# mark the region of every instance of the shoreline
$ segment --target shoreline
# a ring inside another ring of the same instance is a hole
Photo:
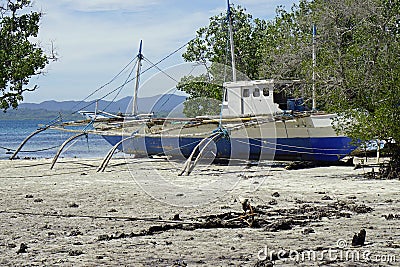
[[[0,198],[0,249],[3,256],[0,260],[1,265],[59,265],[92,266],[100,265],[159,266],[224,266],[232,264],[238,266],[252,266],[263,263],[262,250],[320,251],[326,249],[364,253],[367,249],[372,255],[395,255],[396,262],[400,262],[400,209],[399,180],[370,180],[360,177],[364,170],[343,166],[322,167],[287,171],[283,167],[264,164],[257,166],[213,166],[199,165],[191,175],[182,177],[177,175],[182,164],[163,160],[114,158],[104,173],[96,173],[101,159],[71,159],[61,158],[53,170],[49,170],[51,159],[0,161],[1,191],[6,193]],[[248,199],[256,211],[255,220],[261,227],[249,227],[244,220],[233,217],[243,213],[241,202],[244,198]],[[299,262],[302,266],[349,266],[349,260],[337,257],[335,259],[306,259]],[[362,229],[366,230],[366,242],[364,247],[351,247],[352,236]],[[296,264],[290,257],[274,261],[276,266],[292,266]],[[376,266],[377,262],[359,259],[356,266]],[[22,243],[27,245],[26,253],[17,253]],[[338,248],[338,240],[345,240],[346,247]],[[394,266],[394,262],[378,262],[383,266]]]

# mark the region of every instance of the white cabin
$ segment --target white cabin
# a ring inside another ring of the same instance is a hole
[[[225,89],[223,102],[222,115],[226,117],[256,115],[272,115],[283,112],[275,102],[274,104],[273,92],[274,90],[274,80],[257,80],[247,81],[227,82],[223,85]]]

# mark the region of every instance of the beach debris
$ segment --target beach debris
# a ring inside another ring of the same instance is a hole
[[[111,209],[107,211],[110,212],[117,212],[119,211],[114,208]]]
[[[279,192],[274,192],[272,195],[272,197],[280,197],[280,196]]]
[[[10,243],[6,246],[11,249],[13,248],[16,248],[18,246],[16,244]]]
[[[83,254],[85,253],[81,250],[70,250],[68,254],[70,256],[78,256]]]
[[[356,163],[353,169],[354,170],[361,169],[362,167],[362,166],[359,162],[357,165]]]
[[[68,235],[71,236],[77,236],[82,235],[82,232],[79,230],[72,230],[70,234]]]
[[[186,262],[184,260],[180,259],[175,261],[174,262],[172,266],[175,267],[184,267],[188,266]]]
[[[353,204],[355,205],[350,205],[349,207],[350,211],[352,211],[356,213],[367,213],[372,211],[374,210],[370,207],[369,207],[364,204]]]
[[[28,194],[24,197],[27,198],[33,198],[34,196],[30,194]]]
[[[35,199],[34,198],[34,202],[39,203],[43,202],[43,199],[39,198]]]
[[[366,231],[365,229],[361,229],[359,233],[355,233],[352,240],[352,246],[364,246],[365,242],[366,235]]]
[[[112,239],[109,235],[105,234],[101,234],[103,235],[99,235],[97,239],[99,241],[108,241]]]
[[[68,203],[68,207],[73,208],[77,208],[80,206],[74,202],[69,204]]]
[[[23,253],[27,253],[28,246],[26,245],[28,244],[22,243],[20,245],[19,251],[18,249],[17,254]]]
[[[251,208],[250,202],[248,198],[246,198],[241,201],[243,211],[246,213],[248,210],[252,210],[252,206]]]
[[[295,162],[291,162],[285,166],[285,169],[288,170],[297,170],[302,169],[313,168],[317,167],[316,163],[312,162],[304,161],[298,161],[300,162],[293,161]]]
[[[304,230],[303,228],[302,234],[305,235],[312,233],[315,233],[315,230],[312,228],[305,228]]]
[[[297,226],[305,227],[309,224],[313,222],[319,221],[323,218],[350,218],[352,214],[357,213],[368,212],[373,209],[364,205],[348,201],[337,201],[324,205],[308,203],[304,204],[299,207],[274,209],[270,206],[266,205],[262,205],[252,206],[249,199],[241,200],[242,212],[227,212],[219,214],[213,214],[190,218],[181,219],[179,214],[175,215],[173,220],[167,221],[163,224],[150,226],[146,231],[146,229],[139,232],[125,233],[118,232],[110,235],[105,234],[98,236],[97,241],[108,241],[123,238],[130,238],[142,236],[149,236],[172,230],[191,231],[198,229],[214,229],[219,228],[230,229],[234,229],[250,227],[255,228],[264,228],[265,231],[281,231],[290,230]],[[309,234],[315,231],[311,228],[305,228],[302,234]]]
[[[326,195],[322,197],[321,200],[332,200],[332,198],[330,196]]]
[[[282,220],[278,220],[272,223],[266,227],[266,230],[274,232],[282,230],[288,230],[292,229],[293,224],[294,226],[294,221],[291,219],[284,219]]]
[[[382,215],[382,217],[383,217],[387,220],[396,220],[394,219],[400,220],[400,214],[389,214],[387,215]]]
[[[263,259],[265,260],[258,260],[254,266],[255,267],[273,267],[273,263],[269,260],[267,259]]]
[[[181,219],[179,214],[175,214],[173,218],[174,221],[182,221],[182,219]]]
[[[49,232],[47,233],[48,237],[54,237],[57,235],[53,232]]]
[[[269,201],[268,204],[272,206],[279,204],[278,203],[276,199],[273,199]]]
[[[335,202],[327,205],[329,206],[327,207],[334,207],[339,210],[347,210],[356,213],[367,213],[373,211],[373,208],[369,207],[364,204],[356,204],[355,202],[351,201],[348,202],[346,201],[339,200]]]
[[[254,214],[255,216],[254,210],[250,203],[250,200],[247,198],[241,200],[242,208],[244,212],[244,214],[238,217],[244,221],[251,227],[253,226],[254,220]]]

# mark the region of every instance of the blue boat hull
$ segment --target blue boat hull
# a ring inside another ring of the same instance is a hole
[[[258,139],[236,138],[221,138],[209,147],[216,159],[272,160],[305,161],[332,162],[338,161],[353,151],[356,147],[350,144],[351,138],[340,136],[334,137],[294,138],[278,138],[274,139],[270,138]],[[147,136],[131,138],[125,141],[117,148],[125,153],[143,156],[166,155],[179,158],[187,158],[196,146],[203,138],[173,137],[162,137]],[[120,136],[103,136],[111,145],[115,145],[122,140]]]

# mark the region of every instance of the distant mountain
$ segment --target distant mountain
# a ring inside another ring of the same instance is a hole
[[[1,112],[0,115],[0,120],[14,120],[39,119],[50,120],[59,116],[61,112],[64,120],[74,120],[83,119],[80,114],[75,113],[75,111],[85,110],[86,111],[94,111],[96,106],[95,102],[67,101],[58,101],[50,100],[38,104],[36,103],[21,103],[16,111],[11,109],[5,113]],[[147,113],[154,112],[156,116],[164,116],[168,115],[172,117],[179,117],[183,116],[183,103],[187,97],[171,94],[148,97],[138,98],[138,111],[141,113]],[[132,97],[125,97],[115,102],[111,102],[102,100],[98,101],[98,109],[112,113],[122,112],[123,113],[131,113],[132,107]]]
[[[163,95],[160,95],[149,97],[138,98],[138,109],[140,113],[159,112],[170,112],[176,109],[174,112],[181,112],[183,108],[181,104],[185,101],[186,97],[172,94],[167,94]],[[94,101],[90,102],[72,101],[64,101],[60,102],[52,100],[50,101],[45,101],[41,103],[22,103],[19,105],[19,109],[39,110],[60,111],[77,111],[79,110],[94,111],[96,105]],[[98,101],[98,109],[110,112],[116,112],[129,113],[132,109],[132,97],[126,97],[112,103],[111,102],[102,100]]]

